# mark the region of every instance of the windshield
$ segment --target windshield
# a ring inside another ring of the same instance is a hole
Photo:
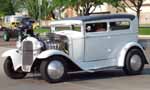
[[[25,17],[19,16],[21,17],[15,17],[15,19],[18,23],[19,22]]]
[[[81,30],[81,25],[77,24],[73,24],[75,25],[53,25],[52,27],[52,31],[56,32],[59,31],[69,30],[76,31],[80,32]]]

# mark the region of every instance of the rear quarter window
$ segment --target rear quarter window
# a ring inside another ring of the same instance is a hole
[[[128,21],[113,21],[115,22],[110,22],[110,30],[113,31],[122,30],[126,30],[130,28],[130,22]]]

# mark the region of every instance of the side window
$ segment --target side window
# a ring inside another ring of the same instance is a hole
[[[130,22],[128,21],[116,21],[114,22],[110,22],[110,29],[111,31],[122,30],[126,30],[130,28]]]
[[[103,23],[90,23],[86,24],[86,32],[98,32],[107,31],[107,23],[105,22]]]

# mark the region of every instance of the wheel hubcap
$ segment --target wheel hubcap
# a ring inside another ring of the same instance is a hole
[[[48,65],[47,72],[48,70],[48,75],[49,75],[51,79],[58,79],[62,77],[64,73],[64,68],[63,64],[59,61],[57,60],[53,60],[55,61],[51,61]]]
[[[140,61],[142,61],[140,56],[138,55],[133,55],[131,58],[131,68],[136,71],[140,69],[142,62]]]
[[[8,39],[7,38],[6,34],[5,36],[4,34],[4,40]]]

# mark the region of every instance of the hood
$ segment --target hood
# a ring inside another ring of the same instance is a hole
[[[64,35],[62,36],[67,36],[69,39],[69,37],[73,39],[76,39],[84,36],[82,32],[75,31],[69,30],[63,30],[65,31],[61,31],[55,32],[55,34]]]

